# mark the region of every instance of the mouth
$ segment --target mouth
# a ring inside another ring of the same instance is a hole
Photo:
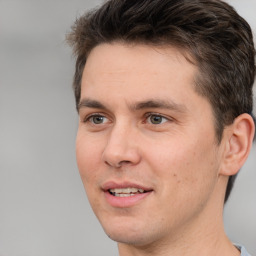
[[[145,193],[148,192],[143,189],[139,188],[133,188],[127,187],[129,188],[119,188],[109,189],[108,192],[112,195],[116,197],[125,197],[136,196],[136,195]]]
[[[149,188],[136,184],[128,182],[120,183],[110,182],[108,182],[104,184],[102,188],[105,195],[105,198],[108,203],[109,204],[114,207],[121,208],[128,208],[136,205],[143,201],[152,194],[153,190],[153,189]]]

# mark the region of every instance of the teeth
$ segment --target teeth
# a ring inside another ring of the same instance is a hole
[[[115,193],[113,194],[117,197],[128,197],[136,195],[131,193],[132,194],[119,194]]]
[[[137,193],[143,193],[144,191],[143,189],[135,188],[117,188],[113,189],[110,189],[109,191],[116,196],[123,197],[132,196],[136,194]]]

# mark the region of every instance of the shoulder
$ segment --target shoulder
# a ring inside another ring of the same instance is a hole
[[[240,245],[235,244],[236,247],[240,250],[241,254],[241,256],[252,256],[246,251],[248,250],[244,249],[246,248]]]

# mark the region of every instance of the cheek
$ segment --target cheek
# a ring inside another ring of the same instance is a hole
[[[218,172],[218,166],[216,157],[212,147],[208,147],[208,145],[204,145],[202,142],[201,146],[194,146],[193,150],[189,150],[185,152],[183,163],[181,167],[181,172],[177,174],[177,179],[180,180],[180,185],[182,193],[181,196],[184,196],[187,203],[191,207],[195,207],[191,204],[196,204],[199,208],[207,202],[211,195],[217,182]],[[176,157],[182,161],[182,154]]]
[[[151,155],[151,163],[154,167],[155,175],[159,176],[162,183],[162,187],[171,187],[177,195],[177,192],[183,193],[191,195],[197,192],[202,193],[199,191],[210,189],[217,178],[218,166],[218,161],[214,149],[214,144],[203,140],[193,141],[190,138],[190,143],[188,143],[189,140],[185,141],[181,141],[174,143],[162,145],[155,146],[155,153]],[[165,148],[165,150],[161,149]]]
[[[89,202],[93,209],[97,209],[99,203],[99,199],[97,196],[99,191],[97,186],[98,182],[100,166],[100,160],[101,156],[100,151],[100,146],[99,142],[95,142],[88,137],[78,132],[76,142],[76,154],[77,164],[79,171]]]
[[[92,140],[89,138],[78,132],[76,142],[76,158],[78,167],[80,174],[81,177],[84,184],[89,183],[94,179],[96,173],[99,168],[101,152],[100,148],[101,148],[98,142],[97,143]]]

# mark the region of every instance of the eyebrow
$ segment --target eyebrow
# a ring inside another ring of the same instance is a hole
[[[154,108],[174,110],[178,112],[186,112],[187,108],[185,105],[176,103],[171,100],[155,99],[151,99],[149,100],[148,100],[140,102],[133,104],[131,108],[135,110],[139,110],[151,108]]]
[[[90,99],[89,99],[85,98],[87,99],[82,99],[79,103],[77,107],[78,111],[82,108],[84,107],[89,108],[105,109],[107,109],[103,104],[98,101]]]
[[[151,99],[143,101],[134,103],[130,105],[129,104],[129,109],[133,110],[134,111],[152,108],[165,109],[173,110],[178,112],[183,113],[187,111],[187,107],[183,104],[178,104],[170,100],[156,99]],[[80,101],[77,108],[79,112],[79,110],[84,107],[87,108],[93,108],[106,110],[108,108],[100,102],[96,100],[88,99],[90,98],[85,98]]]

